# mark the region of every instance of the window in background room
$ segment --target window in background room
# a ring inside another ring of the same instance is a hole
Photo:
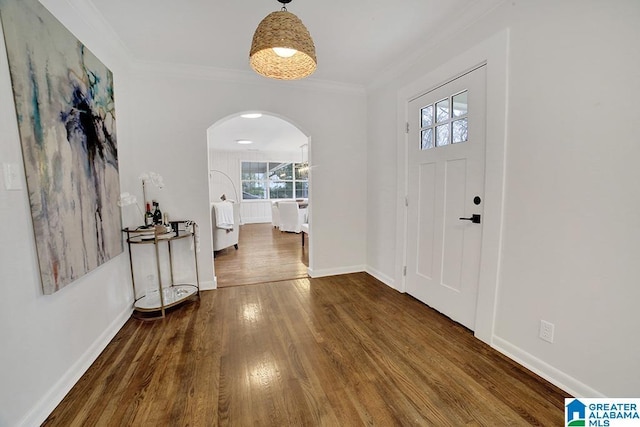
[[[242,176],[242,200],[263,199],[283,199],[308,198],[308,165],[304,163],[270,162],[247,162],[243,161],[241,166]]]
[[[268,179],[266,162],[242,162],[241,172],[242,186],[242,200],[261,199],[267,199],[267,185]]]
[[[295,198],[308,198],[308,190],[309,186],[308,179],[308,163],[295,163],[295,192],[296,190]]]
[[[288,199],[293,198],[293,165],[290,163],[279,163],[269,162],[269,199]]]

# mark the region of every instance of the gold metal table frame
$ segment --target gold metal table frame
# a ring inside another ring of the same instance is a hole
[[[197,223],[187,220],[171,221],[177,225],[172,231],[168,232],[164,226],[128,228],[123,229],[128,247],[134,298],[133,310],[133,316],[143,320],[151,320],[165,317],[167,309],[181,304],[190,299],[200,297],[200,287],[196,245],[197,241]],[[157,291],[150,292],[146,290],[143,296],[137,297],[133,260],[132,247],[137,245],[154,245],[155,253],[155,259],[158,287]],[[193,243],[195,274],[195,284],[191,283],[176,284],[174,278],[174,272],[172,250],[172,241],[191,238]],[[162,270],[160,259],[160,245],[166,242],[168,248],[170,279],[170,283],[168,287],[163,286]],[[184,229],[180,231],[181,225]],[[157,316],[152,313],[159,313]]]

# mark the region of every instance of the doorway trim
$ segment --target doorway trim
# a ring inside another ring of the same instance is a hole
[[[476,317],[474,336],[492,346],[493,341],[501,259],[504,204],[505,162],[507,135],[508,65],[509,30],[505,29],[433,70],[424,76],[399,90],[397,101],[397,121],[398,125],[397,146],[397,224],[395,276],[399,285],[398,291],[406,292],[406,277],[404,273],[407,257],[407,216],[406,197],[408,193],[408,179],[407,154],[408,136],[405,123],[409,123],[409,101],[432,90],[481,65],[486,63],[486,121],[484,223],[481,248]]]
[[[209,134],[209,130],[229,120],[240,116],[246,113],[259,113],[280,119],[288,123],[298,129],[307,138],[307,161],[309,165],[309,195],[308,199],[312,200],[313,185],[312,170],[311,166],[313,162],[312,138],[308,131],[298,124],[286,116],[271,111],[251,109],[253,110],[242,110],[219,118],[207,127],[206,134],[207,164],[208,194],[210,194],[210,181],[209,176],[211,164],[211,142]],[[313,271],[315,246],[313,239],[307,239],[308,250],[309,252],[307,273],[311,278],[311,272]],[[213,289],[217,289],[217,277],[215,269],[215,262],[212,256],[213,280]],[[308,211],[308,222],[312,228],[313,204],[309,202]],[[209,225],[212,221],[211,214],[211,208],[208,206],[209,216]],[[208,237],[211,241],[211,247],[213,247],[212,234]],[[243,199],[239,196],[239,203]],[[237,191],[242,192],[241,187]],[[208,205],[211,201],[207,199]]]

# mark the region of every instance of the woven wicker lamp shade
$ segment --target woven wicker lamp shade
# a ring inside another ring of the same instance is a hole
[[[300,19],[295,15],[284,9],[271,13],[260,22],[254,34],[250,52],[250,65],[257,73],[266,77],[283,80],[293,80],[307,77],[315,71],[317,63],[314,43],[308,31]],[[277,55],[273,48],[286,48],[296,50],[295,55],[288,57],[284,57]]]

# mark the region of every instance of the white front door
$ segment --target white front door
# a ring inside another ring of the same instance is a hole
[[[485,66],[482,66],[409,102],[408,165],[408,218],[406,290],[409,294],[472,330],[475,325],[481,247],[484,193],[485,119]]]

